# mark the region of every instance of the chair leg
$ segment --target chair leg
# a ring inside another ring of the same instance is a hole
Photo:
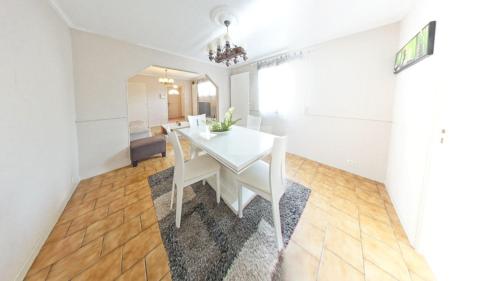
[[[174,200],[175,194],[175,182],[173,182],[172,185],[171,196],[171,200],[170,209],[174,208],[173,207]]]
[[[221,203],[220,202],[220,172],[219,170],[216,174],[216,194],[217,204]]]
[[[194,159],[197,155],[197,151],[196,147],[191,144],[190,147],[190,159]]]
[[[283,248],[283,243],[281,231],[280,213],[279,210],[279,200],[277,200],[273,198],[272,206],[273,216],[273,221],[275,229],[276,240],[278,249],[280,252]]]
[[[241,184],[239,184],[238,189],[238,214],[239,218],[242,218],[243,216],[242,212],[243,212],[242,196],[243,190],[243,185]]]
[[[176,228],[178,228],[180,227],[181,219],[182,206],[183,194],[183,187],[177,186],[177,193],[176,212]]]

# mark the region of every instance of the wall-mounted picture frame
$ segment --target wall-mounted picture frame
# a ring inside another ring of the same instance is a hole
[[[436,21],[432,21],[420,30],[421,31],[410,40],[396,55],[394,67],[394,73],[396,74],[409,67],[413,65],[427,57],[433,54],[434,50],[434,46],[436,27]]]

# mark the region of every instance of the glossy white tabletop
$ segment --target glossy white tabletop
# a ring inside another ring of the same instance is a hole
[[[196,146],[205,151],[224,165],[236,173],[240,173],[251,164],[270,153],[272,149],[274,139],[274,135],[269,134],[253,130],[238,126],[233,126],[231,130],[227,132],[218,134],[209,132],[207,128],[204,129],[190,128],[177,129],[176,131],[188,139]]]

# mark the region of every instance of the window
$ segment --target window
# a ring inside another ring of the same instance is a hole
[[[216,96],[216,88],[214,84],[210,81],[206,80],[208,81],[205,81],[198,83],[198,96],[201,97],[212,97]]]
[[[291,99],[293,99],[295,95],[295,79],[293,70],[290,63],[286,63],[277,66],[260,69],[258,72],[258,82],[259,104],[259,111],[262,113],[286,113],[288,109]]]

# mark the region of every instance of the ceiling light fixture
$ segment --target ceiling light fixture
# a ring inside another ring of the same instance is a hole
[[[162,84],[168,86],[166,87],[173,85],[175,81],[173,80],[175,79],[169,78],[168,79],[167,73],[168,69],[165,69],[165,72],[164,77],[160,77],[158,80],[158,82]]]
[[[226,35],[222,38],[217,41],[217,46],[215,51],[214,44],[209,44],[208,58],[216,63],[225,63],[225,65],[229,67],[232,64],[237,64],[239,61],[239,59],[243,59],[245,61],[248,59],[247,54],[244,48],[235,44],[231,44],[229,34],[229,25],[231,24],[231,20],[224,20],[224,24],[226,27]]]

